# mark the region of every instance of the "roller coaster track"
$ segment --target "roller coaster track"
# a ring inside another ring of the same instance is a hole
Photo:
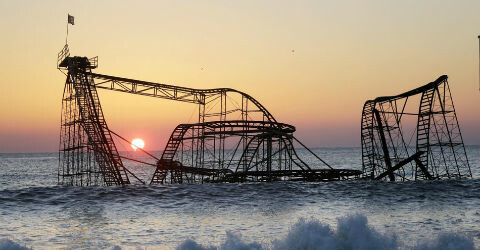
[[[94,84],[96,88],[105,89],[122,92],[159,98],[205,105],[213,96],[230,92],[239,94],[253,103],[263,114],[269,122],[276,122],[276,121],[272,114],[259,102],[251,96],[243,92],[234,89],[228,88],[200,89],[189,88],[150,82],[137,80],[106,75],[93,73],[89,73],[93,78],[100,81]]]
[[[181,124],[176,127],[172,133],[159,161],[155,172],[152,177],[151,184],[161,184],[166,183],[166,178],[169,171],[173,171],[171,183],[181,183],[181,178],[175,175],[175,171],[182,167],[182,164],[174,160],[176,154],[179,146],[182,141],[185,140],[184,135],[189,129],[201,128],[203,132],[206,128],[217,129],[227,129],[221,133],[231,135],[249,133],[269,133],[286,134],[293,133],[296,129],[291,125],[275,122],[253,121],[234,120],[232,121],[217,121],[193,124]],[[245,153],[250,151],[248,146],[240,158],[243,160],[251,160],[253,156],[251,154],[247,159]],[[203,135],[198,135],[198,137],[204,136],[210,134],[205,131]],[[252,140],[257,138],[255,135],[248,144],[250,146]],[[257,143],[255,147],[259,147]]]

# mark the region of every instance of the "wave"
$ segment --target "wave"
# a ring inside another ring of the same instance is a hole
[[[21,246],[20,244],[13,241],[9,239],[3,238],[5,239],[0,239],[0,250],[31,250],[31,248],[28,248],[24,246]]]
[[[55,185],[49,186],[38,186],[19,188],[10,188],[0,189],[0,205],[18,206],[33,205],[57,205],[73,201],[84,202],[113,202],[122,201],[126,199],[135,201],[131,204],[136,206],[142,202],[151,202],[160,198],[164,201],[170,200],[174,202],[184,199],[188,201],[209,200],[216,203],[239,204],[245,204],[252,199],[263,200],[267,199],[273,202],[285,203],[286,198],[302,202],[310,200],[321,201],[328,201],[333,199],[360,200],[368,199],[375,203],[391,203],[408,201],[413,202],[422,201],[426,198],[449,205],[454,200],[475,200],[480,199],[480,179],[466,179],[464,180],[453,180],[422,182],[396,183],[361,181],[335,182],[329,183],[291,183],[287,182],[269,183],[214,184],[194,185],[185,184],[156,186],[146,185],[134,185],[126,187],[105,187],[101,186],[79,187],[59,186]],[[391,193],[397,194],[393,197]]]
[[[192,239],[187,239],[177,246],[175,250],[388,250],[406,249],[419,250],[476,250],[472,237],[455,233],[442,233],[437,237],[423,242],[419,242],[410,246],[401,243],[396,234],[383,234],[368,225],[368,218],[363,215],[357,214],[337,219],[336,229],[315,219],[300,219],[292,226],[287,234],[282,238],[272,240],[269,244],[262,244],[258,242],[248,242],[243,239],[241,233],[226,232],[226,238],[219,246],[203,245]]]
[[[416,250],[433,250],[437,249],[448,250],[459,250],[463,249],[468,250],[472,250],[476,249],[473,241],[471,238],[464,235],[453,233],[441,233],[438,237],[431,241],[421,243],[411,249]]]
[[[408,250],[477,250],[472,238],[463,234],[443,232],[436,237],[422,242],[418,242],[408,245],[400,241],[395,233],[383,233],[379,232],[368,224],[368,220],[366,216],[358,214],[337,218],[337,224],[335,230],[332,226],[323,223],[316,219],[306,219],[302,218],[292,225],[286,235],[282,237],[263,244],[255,241],[251,242],[244,239],[241,233],[237,232],[227,231],[224,240],[217,245],[211,245],[199,243],[193,239],[187,239],[180,243],[175,249],[178,250]],[[28,248],[8,239],[0,239],[0,250],[29,250],[33,248]],[[115,250],[122,250],[121,246],[116,245],[108,249]]]

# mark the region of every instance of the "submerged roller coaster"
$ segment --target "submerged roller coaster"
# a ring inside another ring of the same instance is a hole
[[[334,169],[293,136],[295,126],[278,122],[266,108],[250,95],[231,88],[205,89],[195,89],[105,75],[92,72],[98,65],[97,58],[70,56],[67,44],[58,55],[57,66],[67,77],[63,93],[58,178],[60,184],[81,186],[92,185],[126,185],[136,181],[142,183],[160,184],[169,183],[248,182],[292,180],[321,181],[339,180],[359,177],[362,172],[358,170],[344,169]],[[122,155],[117,148],[114,137],[127,141],[108,127],[100,103],[97,89],[103,89],[188,103],[198,105],[198,122],[191,124],[180,124],[173,131],[160,157],[141,150],[156,161],[152,163]],[[155,171],[149,180],[142,180],[124,165],[124,161],[130,161],[154,167]],[[307,164],[296,152],[294,144],[303,148],[317,164]]]
[[[473,177],[471,171],[464,145],[452,98],[446,75],[440,77],[435,81],[399,95],[381,97],[365,102],[362,113],[361,130],[363,177],[370,179],[384,179],[392,181],[401,180],[423,180],[459,178]]]

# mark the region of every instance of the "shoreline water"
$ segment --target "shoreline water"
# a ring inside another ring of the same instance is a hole
[[[349,227],[356,234],[377,232],[389,244],[393,242],[390,236],[394,234],[397,238],[397,249],[430,249],[439,242],[456,242],[454,246],[478,246],[480,241],[480,183],[478,167],[480,148],[468,148],[474,179],[388,183],[384,182],[356,181],[321,183],[291,183],[285,182],[267,183],[218,184],[190,185],[186,184],[161,186],[135,185],[124,187],[65,187],[57,185],[56,173],[58,161],[57,154],[26,155],[19,157],[0,157],[0,239],[9,239],[18,244],[36,249],[113,249],[116,245],[122,249],[175,249],[187,244],[197,244],[200,249],[220,249],[224,246],[235,243],[239,246],[258,246],[265,250],[279,248],[273,241],[286,241],[290,233],[301,231],[306,235],[312,235],[309,239],[299,238],[293,241],[317,242],[323,239],[338,244],[338,219],[350,217],[353,221]],[[318,153],[337,166],[353,167],[358,165],[360,148],[339,149],[316,149]],[[354,237],[344,243],[360,245]],[[369,222],[362,224],[363,217]],[[296,222],[300,224],[295,231]],[[421,243],[428,244],[420,248]]]

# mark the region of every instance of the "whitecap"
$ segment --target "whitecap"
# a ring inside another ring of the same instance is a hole
[[[9,239],[3,238],[4,239],[0,239],[0,250],[31,250],[31,248],[28,248],[24,246],[21,246],[20,244],[13,241]]]
[[[359,214],[338,218],[336,229],[315,219],[309,219],[301,218],[294,224],[291,227],[285,236],[270,241],[270,244],[264,245],[258,242],[249,242],[243,239],[241,234],[228,231],[227,230],[225,240],[217,246],[201,244],[192,239],[187,239],[177,246],[176,250],[395,250],[400,249],[423,250],[474,250],[476,249],[472,238],[461,234],[443,232],[435,238],[416,244],[412,247],[406,245],[402,245],[395,233],[388,234],[379,232],[368,224],[368,220],[366,216]]]

